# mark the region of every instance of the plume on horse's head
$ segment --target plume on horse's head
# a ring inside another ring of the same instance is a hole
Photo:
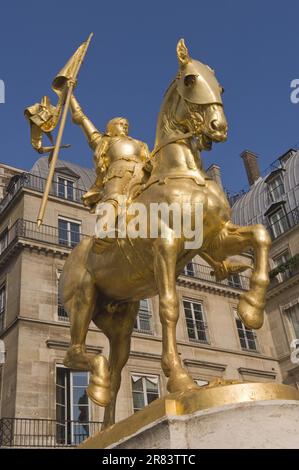
[[[207,104],[222,104],[221,94],[223,89],[218,82],[215,76],[214,70],[208,66],[196,60],[192,59],[185,44],[184,39],[180,39],[177,45],[177,54],[179,65],[179,71],[176,78],[177,84],[177,90],[182,98],[194,104],[198,104],[202,105]]]

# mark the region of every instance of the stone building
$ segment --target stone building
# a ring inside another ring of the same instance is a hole
[[[82,204],[81,197],[94,181],[94,171],[66,162],[58,162],[43,224],[38,230],[36,220],[47,173],[47,159],[43,157],[38,160],[30,172],[19,171],[10,181],[8,191],[0,202],[0,337],[5,347],[5,363],[1,365],[0,446],[39,446],[74,445],[99,429],[103,411],[88,400],[85,391],[89,373],[69,370],[63,366],[63,359],[70,340],[68,319],[58,297],[58,279],[64,263],[72,248],[85,236],[93,235],[95,219]],[[248,286],[248,276],[236,274],[224,282],[216,282],[209,267],[197,256],[185,269],[179,278],[177,287],[180,301],[180,316],[177,329],[178,348],[183,362],[199,385],[204,385],[217,378],[234,379],[248,381],[282,381],[290,364],[287,358],[289,341],[283,339],[282,320],[268,315],[261,330],[254,332],[245,328],[236,315],[236,306],[240,295]],[[160,367],[162,344],[157,298],[142,300],[132,339],[131,355],[122,375],[122,383],[117,406],[117,420],[123,419],[166,392],[166,383]],[[92,324],[87,337],[87,349],[90,353],[101,352],[108,355],[108,343],[104,335]],[[269,303],[274,306],[280,296],[279,289],[285,284],[281,282],[270,290]],[[210,175],[220,180],[219,168],[215,166],[210,168]],[[288,309],[296,309],[294,299],[287,297]],[[249,254],[246,261],[252,262]],[[291,278],[284,283],[292,283]],[[240,207],[241,199],[236,204]]]
[[[284,383],[299,387],[299,361],[295,358],[292,362],[291,356],[299,342],[299,150],[289,149],[271,165],[269,172],[262,178],[259,171],[257,157],[253,152],[246,150],[241,155],[244,161],[250,186],[249,191],[241,196],[233,205],[234,222],[243,225],[262,223],[266,226],[272,238],[272,245],[270,253],[270,274],[271,282],[268,290],[266,312],[275,348],[275,356],[278,361]]]

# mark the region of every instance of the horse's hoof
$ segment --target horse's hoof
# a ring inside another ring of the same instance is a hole
[[[92,374],[90,378],[90,382],[87,389],[87,393],[90,399],[95,403],[100,406],[106,407],[110,403],[111,399],[111,393],[110,374],[109,367],[107,359],[104,356],[98,355],[92,359]]]
[[[244,325],[250,329],[258,329],[262,327],[264,320],[264,303],[259,302],[251,296],[247,294],[243,294],[240,299],[237,309],[238,315],[240,319],[244,324]]]
[[[200,388],[188,374],[184,371],[182,372],[177,372],[179,373],[173,372],[171,375],[167,383],[167,389],[169,393],[182,392],[194,390],[198,390]]]
[[[111,392],[110,387],[99,386],[95,384],[91,381],[87,389],[87,394],[90,399],[96,404],[99,406],[105,407],[108,406],[111,400]]]

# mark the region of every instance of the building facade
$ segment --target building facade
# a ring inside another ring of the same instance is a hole
[[[58,162],[43,225],[38,229],[36,219],[47,176],[47,158],[40,158],[28,174],[21,171],[10,180],[9,189],[0,202],[0,338],[4,343],[6,353],[5,362],[1,366],[0,446],[74,446],[100,428],[103,411],[88,400],[85,390],[89,373],[70,370],[63,366],[63,359],[70,340],[69,321],[58,296],[58,281],[65,261],[71,250],[83,237],[93,235],[95,218],[82,204],[81,196],[91,185],[95,176],[93,171],[67,162]],[[254,332],[245,328],[236,315],[236,308],[240,294],[249,287],[247,273],[232,276],[229,280],[217,282],[205,262],[197,256],[188,264],[178,280],[177,287],[180,303],[180,316],[177,328],[177,342],[182,361],[199,385],[205,385],[218,378],[252,381],[283,381],[287,366],[287,341],[278,349],[280,324],[276,325],[277,336],[272,318],[268,315],[261,330]],[[142,300],[132,337],[130,358],[122,373],[122,382],[117,405],[117,420],[123,419],[142,408],[161,395],[166,394],[166,382],[161,370],[162,337],[158,311],[158,298]],[[87,336],[87,352],[108,354],[108,340],[92,323]],[[245,262],[252,262],[249,253]],[[220,173],[213,167],[217,179]]]
[[[250,185],[249,191],[238,199],[233,206],[234,222],[243,225],[262,223],[267,227],[272,239],[272,245],[270,253],[270,284],[267,297],[266,312],[275,348],[275,355],[278,361],[284,383],[299,387],[299,362],[295,356],[292,361],[292,354],[299,345],[299,151],[295,149],[290,149],[273,163],[269,171],[264,177],[260,176],[256,155],[249,151],[243,152],[242,157],[244,161]]]

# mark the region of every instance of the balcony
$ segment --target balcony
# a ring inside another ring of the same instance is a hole
[[[289,212],[282,217],[278,220],[273,223],[269,223],[266,227],[267,229],[270,233],[272,240],[274,240],[281,236],[282,234],[287,232],[290,229],[299,224],[299,207],[296,207],[295,209]]]
[[[46,183],[46,179],[29,173],[23,173],[10,184],[9,191],[3,199],[0,204],[0,214],[4,211],[9,204],[19,192],[20,190],[24,188],[39,192],[40,193],[44,193]],[[65,200],[82,204],[82,197],[86,190],[75,186],[74,187],[72,192],[67,192],[61,191],[60,185],[57,181],[53,181],[51,189],[49,195]]]
[[[74,447],[91,435],[99,431],[101,427],[101,422],[90,421],[86,422],[76,421],[66,421],[62,422],[54,420],[48,419],[14,418],[0,418],[0,447],[12,447],[19,448],[23,447],[38,448],[69,447]]]
[[[203,265],[196,263],[188,263],[184,272],[180,275],[182,276],[206,281],[210,283],[214,283],[223,285],[237,289],[245,290],[249,290],[249,277],[242,275],[237,274],[231,275],[229,279],[226,279],[222,281],[216,281],[216,277],[211,274],[211,267]]]
[[[283,283],[290,279],[299,273],[299,254],[296,254],[285,262],[286,263],[281,264],[269,272],[270,282],[269,290],[279,285]]]
[[[5,259],[6,255],[10,252],[10,248],[16,246],[20,242],[25,241],[38,243],[38,245],[54,245],[70,250],[84,238],[88,237],[87,235],[76,232],[72,233],[71,231],[59,230],[60,228],[42,224],[38,229],[36,222],[30,221],[23,219],[18,219],[5,234],[5,243],[1,243],[0,256],[0,262]]]

